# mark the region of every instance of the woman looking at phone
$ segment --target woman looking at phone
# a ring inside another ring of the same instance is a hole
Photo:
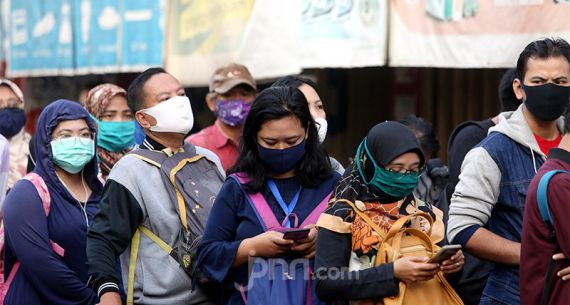
[[[302,92],[293,87],[271,87],[261,92],[254,101],[244,125],[239,157],[235,166],[228,171],[229,175],[216,199],[207,224],[199,251],[198,264],[203,273],[223,286],[222,304],[244,304],[247,298],[250,305],[254,297],[260,295],[255,287],[267,287],[266,302],[273,304],[295,304],[294,296],[280,297],[270,293],[281,289],[269,286],[276,281],[263,274],[257,274],[257,278],[248,278],[248,261],[250,257],[265,259],[270,258],[281,258],[287,262],[292,258],[310,259],[310,266],[315,253],[317,230],[313,227],[319,215],[325,208],[340,175],[332,170],[329,159],[319,142],[317,129]],[[310,227],[308,237],[296,240],[295,236],[305,237],[301,234],[290,234],[292,239],[284,239],[284,232]],[[296,304],[305,304],[307,284],[307,277],[296,292],[302,301]],[[274,226],[266,222],[265,218],[273,218]],[[276,279],[287,274],[285,273],[275,274]],[[252,280],[257,280],[256,285],[250,285]]]
[[[380,229],[386,233],[400,217],[418,212],[428,213],[434,221],[430,237],[434,243],[441,240],[445,231],[442,219],[442,212],[436,208],[415,198],[413,192],[423,171],[425,161],[421,150],[412,131],[400,123],[387,121],[374,126],[359,146],[353,163],[347,169],[335,192],[335,200],[318,221],[319,235],[315,265],[318,296],[325,300],[348,301],[352,300],[375,299],[398,295],[400,281],[408,284],[430,280],[440,270],[447,274],[456,273],[463,268],[463,254],[459,251],[449,259],[439,263],[428,263],[428,257],[414,256],[404,256],[391,263],[376,265],[376,256],[383,237],[355,211],[357,209],[364,214]],[[428,228],[424,218],[416,217],[406,225],[426,232]],[[338,275],[334,277],[328,276],[334,271]]]

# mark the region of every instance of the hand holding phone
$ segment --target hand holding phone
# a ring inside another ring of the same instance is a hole
[[[309,232],[310,232],[310,228],[305,228],[303,229],[295,229],[289,230],[284,232],[283,239],[290,240],[295,240],[293,241],[302,240],[308,238]]]
[[[454,255],[461,249],[461,245],[448,245],[441,247],[439,251],[426,262],[429,263],[436,263],[440,264],[444,261],[449,259]]]

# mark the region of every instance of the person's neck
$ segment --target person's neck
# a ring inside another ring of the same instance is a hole
[[[533,133],[537,136],[543,139],[548,140],[553,140],[557,138],[560,132],[557,125],[557,120],[551,121],[542,121],[537,119],[531,114],[529,112],[525,107],[523,113],[530,128]]]
[[[217,119],[218,123],[218,125],[227,137],[228,136],[233,142],[238,143],[240,137],[242,132],[242,126],[231,126],[226,124],[219,119]]]
[[[167,148],[169,148],[174,151],[182,147],[184,143],[185,134],[166,132],[154,132],[150,131],[146,134],[153,140]]]
[[[295,176],[295,174],[294,170],[291,170],[284,173],[276,174],[278,173],[269,173],[268,176],[275,179],[282,179],[291,178]]]
[[[558,147],[567,151],[570,153],[570,133],[566,133],[562,138],[562,139]]]

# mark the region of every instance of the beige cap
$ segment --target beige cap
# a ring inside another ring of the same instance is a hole
[[[257,90],[255,81],[247,68],[243,65],[234,63],[229,64],[216,69],[210,80],[209,87],[210,92],[215,92],[223,95],[238,85],[243,84],[247,85],[253,89]]]

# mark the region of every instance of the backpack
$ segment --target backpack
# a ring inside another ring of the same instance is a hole
[[[418,212],[408,215],[402,215],[398,219],[391,227],[387,233],[383,230],[353,203],[343,199],[338,201],[344,202],[351,206],[355,213],[365,221],[382,239],[382,241],[378,249],[374,266],[393,262],[402,256],[420,256],[431,257],[440,249],[431,239],[431,232],[433,225],[433,219],[428,213],[422,212]],[[462,300],[452,288],[440,270],[431,280],[414,283],[414,285],[407,286],[404,282],[399,282],[399,294],[395,296],[386,297],[381,300],[374,300],[362,301],[358,304],[365,305],[370,304],[381,305],[409,305],[424,304],[428,299],[430,304],[447,305],[463,305]],[[416,217],[421,217],[430,225],[427,233],[415,228],[406,227],[406,224]]]
[[[166,186],[171,201],[176,203],[176,208],[180,218],[181,228],[178,236],[175,240],[175,245],[169,245],[149,229],[141,225],[136,231],[131,242],[131,249],[128,274],[127,293],[127,304],[134,304],[134,288],[135,268],[142,233],[149,238],[179,263],[181,267],[193,281],[193,285],[208,282],[207,278],[199,273],[196,268],[197,256],[197,249],[201,240],[201,235],[204,229],[215,197],[223,184],[223,178],[212,161],[208,160],[205,156],[196,153],[196,148],[192,145],[186,143],[183,150],[172,155],[167,151],[158,151],[142,149],[133,150],[126,155],[138,158],[160,169],[163,184]]]
[[[44,181],[42,177],[37,174],[32,172],[23,177],[22,179],[25,179],[31,182],[35,188],[39,197],[41,199],[46,217],[48,217],[50,211],[51,199],[48,188]],[[5,298],[7,294],[11,284],[15,276],[18,271],[20,266],[20,262],[16,261],[13,266],[7,278],[5,280],[5,275],[2,271],[2,283],[0,283],[0,304],[3,304]],[[56,243],[50,239],[50,243],[53,251],[60,256],[64,258],[65,250]],[[3,223],[0,226],[1,250],[4,251],[4,228]]]
[[[554,241],[554,255],[560,251],[554,228],[552,216],[550,212],[548,200],[548,185],[552,177],[557,174],[562,173],[570,174],[570,172],[563,170],[551,170],[542,176],[539,182],[537,190],[537,203],[540,215],[543,222],[549,230],[549,238]],[[548,264],[543,293],[541,300],[541,305],[545,305],[548,304],[548,299],[550,295],[550,289],[552,278],[552,273],[554,265],[554,261],[552,257]]]
[[[239,286],[242,299],[245,304],[254,305],[274,304],[285,305],[291,305],[306,304],[310,305],[327,304],[318,299],[316,295],[312,272],[308,259],[278,258],[267,258],[255,257],[252,262],[247,287]],[[296,215],[291,213],[285,217],[283,223],[279,223],[267,202],[261,193],[248,193],[243,187],[249,180],[244,173],[237,173],[229,176],[229,178],[236,180],[241,187],[249,204],[256,213],[257,218],[265,231],[271,230],[285,232],[290,229],[301,228],[317,222],[318,218],[326,208],[332,192],[327,195],[313,210],[300,225],[295,224],[290,228],[285,225],[290,216],[297,219]]]

